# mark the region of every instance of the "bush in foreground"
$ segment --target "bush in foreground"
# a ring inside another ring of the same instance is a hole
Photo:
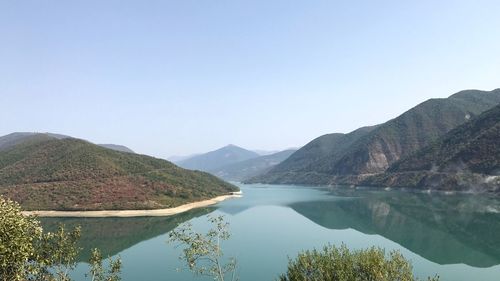
[[[230,238],[229,223],[225,221],[224,216],[212,217],[208,216],[208,220],[213,227],[205,234],[198,233],[193,230],[191,223],[186,223],[169,233],[170,238],[169,242],[174,243],[184,248],[183,253],[180,257],[187,265],[190,270],[195,274],[199,276],[206,276],[217,281],[231,280],[232,281],[237,280],[236,275],[237,266],[234,258],[229,259],[229,262],[224,263],[224,255],[222,249],[221,243]]]
[[[316,250],[301,252],[294,260],[290,260],[286,273],[281,275],[278,280],[281,281],[413,281],[417,280],[413,275],[411,263],[407,260],[397,251],[391,251],[388,256],[383,249],[373,247],[368,249],[351,251],[344,245],[338,247],[329,245],[320,250]],[[429,281],[438,281],[439,277],[428,278]]]
[[[70,273],[76,265],[76,258],[80,250],[77,245],[80,238],[80,228],[68,232],[61,224],[56,232],[48,232],[44,233],[39,221],[35,217],[23,215],[19,204],[0,196],[0,281],[70,281]],[[102,266],[102,257],[98,250],[94,248],[90,262],[91,270],[88,276],[95,281],[118,281],[122,262],[118,259],[114,261],[110,260],[109,269],[105,271]]]

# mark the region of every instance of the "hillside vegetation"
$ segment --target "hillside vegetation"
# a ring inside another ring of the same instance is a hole
[[[60,139],[69,138],[69,136],[61,135],[59,134],[43,133],[21,132],[17,132],[2,136],[0,138],[0,151],[11,147],[30,139],[36,138],[41,139],[41,138],[50,139]]]
[[[311,142],[296,152],[285,161],[273,168],[266,174],[251,179],[246,182],[303,184],[357,184],[368,176],[385,172],[393,163],[412,154],[436,140],[463,123],[500,103],[500,89],[489,92],[474,90],[463,91],[444,99],[432,99],[418,105],[394,119],[378,126],[362,128],[348,134],[333,134],[323,136]]]
[[[174,207],[185,203],[209,198],[235,191],[236,187],[206,173],[185,170],[167,161],[147,156],[115,151],[98,146],[83,140],[70,138],[58,139],[42,134],[38,134],[0,152],[0,194],[18,201],[27,210],[90,210],[113,209],[146,209]]]
[[[499,105],[451,131],[437,141],[412,155],[393,164],[386,173],[368,178],[362,184],[369,185],[395,186],[446,189],[452,186],[456,189],[476,189],[497,190],[500,186],[500,105]]]
[[[42,137],[60,139],[73,138],[66,135],[50,133],[45,133],[23,132],[16,132],[0,137],[0,150],[6,149],[34,137],[38,137],[38,138]],[[127,147],[123,145],[109,144],[98,144],[96,145],[114,150],[124,152],[135,153],[134,151]]]

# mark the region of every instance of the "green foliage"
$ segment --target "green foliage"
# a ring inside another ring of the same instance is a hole
[[[412,272],[412,267],[409,261],[404,258],[399,252],[393,251],[386,255],[385,251],[379,248],[372,247],[368,249],[351,251],[344,245],[337,247],[330,245],[320,250],[316,250],[301,252],[295,260],[290,260],[288,267],[287,272],[279,277],[279,281],[307,281],[311,280],[324,281],[412,281],[416,280]],[[435,281],[440,279],[436,277],[428,279]]]
[[[32,269],[30,274],[34,275],[34,280],[51,280],[70,281],[69,272],[75,268],[76,264],[76,258],[80,250],[80,249],[77,245],[80,238],[81,231],[79,227],[74,228],[74,229],[68,233],[63,225],[59,225],[57,231],[53,232],[42,233],[34,242],[34,252],[31,264]]]
[[[41,236],[42,232],[39,222],[32,217],[25,217],[21,214],[21,210],[19,205],[11,200],[7,200],[0,196],[0,280],[5,281],[11,281],[24,280],[30,270],[30,261],[35,257],[35,247],[34,242]]]
[[[90,268],[91,266],[90,272],[88,276],[90,276],[92,281],[117,281],[121,280],[120,276],[121,268],[121,259],[119,258],[116,260],[109,259],[109,267],[107,271],[103,268],[102,260],[103,261],[101,252],[97,249],[93,249],[91,253],[90,264]]]
[[[193,231],[191,223],[187,223],[175,229],[169,234],[171,243],[179,243],[178,246],[184,246],[183,253],[179,259],[185,261],[189,269],[196,275],[208,276],[220,281],[225,281],[226,275],[230,275],[231,280],[235,280],[236,266],[236,261],[233,257],[226,263],[224,263],[223,254],[221,246],[221,242],[230,238],[230,233],[228,229],[229,224],[225,221],[223,216],[209,217],[209,221],[213,227],[205,234],[198,233]]]
[[[234,186],[206,173],[182,169],[167,161],[143,155],[121,152],[104,148],[82,140],[68,138],[58,139],[35,136],[20,143],[0,151],[0,194],[19,202],[27,210],[91,210],[114,209],[153,209],[174,207],[190,202],[211,198],[238,190]]]
[[[79,226],[68,232],[62,224],[58,226],[57,231],[44,233],[38,220],[32,216],[27,217],[22,214],[19,204],[0,196],[0,281],[71,281],[69,274],[76,267],[76,259],[80,251],[78,244],[81,232]],[[90,262],[92,276],[92,281],[118,281],[121,265],[120,260],[110,261],[110,267],[108,272],[104,275],[100,254],[96,249]]]

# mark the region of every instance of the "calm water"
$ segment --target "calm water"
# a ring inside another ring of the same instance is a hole
[[[123,261],[123,281],[142,280],[210,280],[196,277],[186,270],[177,271],[184,266],[178,259],[180,251],[167,243],[169,231],[185,221],[191,221],[197,231],[207,230],[206,215],[226,215],[233,237],[223,245],[226,255],[237,258],[239,265],[239,274],[241,281],[273,280],[286,269],[287,257],[294,257],[298,251],[321,246],[328,243],[335,244],[345,243],[349,248],[365,248],[375,245],[389,249],[399,249],[413,264],[415,273],[422,278],[439,274],[442,280],[464,281],[477,280],[500,280],[500,198],[491,196],[428,194],[391,191],[331,191],[324,189],[285,186],[241,185],[244,197],[223,202],[212,208],[201,209],[167,218],[142,218],[56,219],[44,219],[44,224],[49,228],[60,221],[70,226],[81,225],[83,229],[82,246],[87,250],[92,247],[99,247],[108,255],[120,255]],[[82,280],[87,267],[85,263],[80,263],[74,276],[76,280]],[[88,259],[88,252],[84,250],[81,261]]]

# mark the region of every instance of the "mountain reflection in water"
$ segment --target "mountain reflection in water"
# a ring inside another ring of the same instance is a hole
[[[82,251],[78,258],[78,262],[88,262],[91,249],[96,248],[100,249],[104,257],[108,256],[112,256],[141,242],[161,235],[169,232],[181,224],[194,218],[206,215],[214,211],[215,207],[207,207],[193,210],[173,216],[165,217],[143,217],[121,218],[41,218],[43,229],[49,231],[54,231],[60,223],[64,224],[68,229],[72,229],[77,226],[81,226],[82,232],[80,243]]]
[[[462,263],[476,267],[488,267],[500,264],[500,217],[498,203],[498,198],[465,194],[456,194],[452,195],[412,193],[396,191],[386,192],[354,191],[338,191],[331,193],[337,198],[330,200],[296,202],[288,206],[317,224],[330,229],[346,229],[351,228],[366,234],[378,234],[397,243],[415,253],[431,261],[441,264],[451,264]]]
[[[120,254],[124,263],[123,281],[144,280],[175,280],[184,281],[199,280],[187,271],[177,272],[183,265],[178,258],[180,250],[169,244],[167,233],[183,222],[191,221],[196,230],[206,231],[210,226],[204,216],[208,214],[225,215],[230,224],[231,238],[224,246],[224,252],[239,259],[241,280],[273,280],[286,269],[288,257],[295,257],[300,250],[317,248],[329,243],[337,245],[344,243],[352,249],[380,246],[388,250],[398,249],[411,260],[417,277],[425,279],[437,273],[445,280],[497,280],[500,268],[500,197],[491,195],[420,193],[401,191],[334,189],[290,186],[240,185],[244,197],[222,202],[210,208],[200,209],[169,217],[111,218],[59,218],[43,219],[44,228],[54,230],[58,223],[65,223],[69,228],[82,225],[82,240],[81,245],[84,249],[78,261],[88,261],[90,248],[99,247],[105,256]],[[74,276],[76,280],[85,280],[86,264],[80,263]]]

